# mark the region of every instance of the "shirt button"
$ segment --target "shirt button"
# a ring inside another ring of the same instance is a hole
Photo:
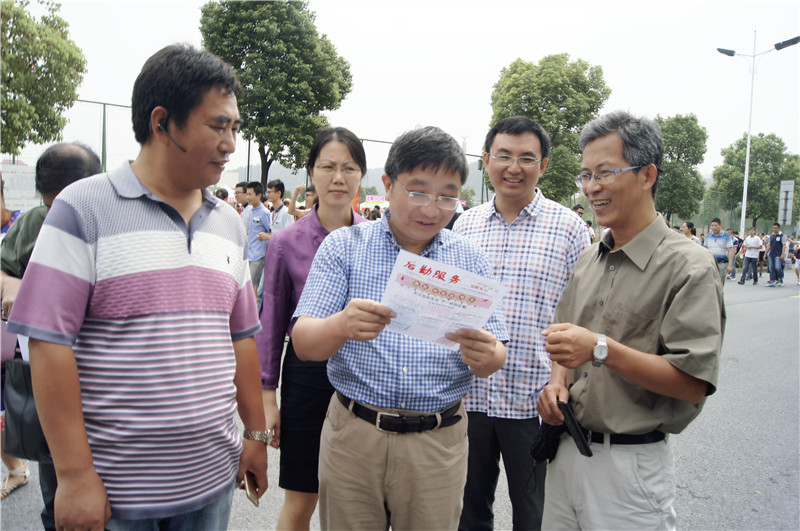
[[[405,402],[401,402],[400,405],[401,408],[404,409],[405,409],[406,404]]]
[[[603,307],[602,306],[604,305],[604,301],[602,300],[599,301],[599,306]]]
[[[403,367],[402,370],[403,373],[407,373],[408,371],[407,367]]]
[[[612,264],[609,268],[609,270],[613,271],[615,270],[615,266],[613,265]]]

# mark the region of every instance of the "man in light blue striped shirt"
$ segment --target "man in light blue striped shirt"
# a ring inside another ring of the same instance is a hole
[[[461,345],[458,351],[382,329],[395,317],[391,309],[379,303],[400,249],[493,278],[487,257],[476,244],[443,228],[450,222],[468,171],[464,153],[452,137],[438,128],[428,127],[408,132],[397,139],[390,150],[383,179],[390,207],[379,221],[342,228],[330,234],[319,248],[296,311],[292,338],[299,358],[309,360],[328,360],[328,376],[337,393],[332,399],[322,433],[319,470],[320,484],[320,521],[323,529],[423,528],[455,529],[461,512],[467,457],[466,420],[462,399],[474,377],[485,378],[504,365],[507,334],[501,309],[497,308],[483,330],[462,329],[446,336]]]

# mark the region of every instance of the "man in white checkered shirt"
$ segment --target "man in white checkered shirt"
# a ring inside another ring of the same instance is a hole
[[[556,305],[582,250],[591,244],[591,234],[585,223],[575,212],[544,197],[537,185],[547,166],[551,143],[548,133],[538,124],[525,116],[515,116],[498,121],[486,136],[483,161],[495,191],[493,200],[462,213],[453,230],[475,241],[487,252],[497,278],[508,288],[503,306],[510,338],[507,348],[507,361],[503,368],[486,379],[474,379],[465,401],[468,417],[469,452],[468,475],[459,529],[492,529],[494,495],[499,473],[499,459],[502,454],[512,504],[514,529],[540,529],[544,499],[544,466],[535,467],[528,451],[540,427],[536,408],[539,392],[549,381],[551,368],[542,331],[551,324]]]

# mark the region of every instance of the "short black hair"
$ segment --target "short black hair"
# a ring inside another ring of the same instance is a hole
[[[316,189],[314,185],[313,184],[309,184],[306,189],[304,197],[305,208],[309,208],[318,202],[319,198],[316,194]],[[307,202],[307,193],[312,192],[315,196],[313,201],[311,205],[310,206]]]
[[[489,153],[494,140],[497,134],[503,133],[517,136],[530,132],[537,136],[540,142],[541,148],[541,159],[548,158],[552,145],[551,139],[545,129],[539,124],[530,118],[522,115],[518,115],[499,120],[489,131],[485,139],[484,152]]]
[[[247,181],[244,181],[237,183],[234,188],[242,188],[242,190],[246,192],[248,183]]]
[[[285,191],[285,186],[283,182],[279,179],[274,179],[276,180],[272,180],[267,183],[267,189],[273,188],[280,192],[282,198]]]
[[[721,220],[720,219],[715,217],[715,218],[712,219],[710,223],[716,223],[721,224]]]
[[[227,199],[229,194],[225,188],[218,188],[215,192],[215,196],[220,199],[224,201],[228,200]]]
[[[158,106],[165,107],[178,128],[183,128],[191,111],[200,104],[209,90],[218,87],[239,98],[243,93],[242,88],[231,66],[206,50],[195,48],[187,44],[174,44],[161,49],[147,60],[134,84],[132,98],[132,116],[133,128],[137,142],[144,145],[153,133],[150,122],[151,112]]]
[[[780,226],[781,227],[779,223],[775,222],[774,224],[773,222],[773,227],[777,226],[780,230]]]
[[[47,148],[37,161],[36,165],[35,184],[36,190],[42,195],[56,195],[69,185],[78,180],[102,172],[102,167],[100,159],[96,153],[86,145],[77,143],[59,143]]]
[[[684,225],[685,223],[688,229],[693,229],[694,227],[694,225],[692,221],[684,221]]]
[[[254,194],[263,198],[263,191],[264,191],[263,187],[260,182],[256,181],[251,181],[253,182],[248,182],[246,188],[249,189],[253,189]]]
[[[578,209],[585,210],[584,206],[580,205],[581,204],[577,204],[572,207],[572,211],[577,211]]]
[[[460,174],[461,186],[465,184],[469,170],[464,152],[456,140],[449,134],[437,127],[429,126],[412,130],[404,133],[394,141],[390,149],[385,167],[385,171],[392,181],[396,181],[398,175],[412,171],[418,168],[425,170],[429,168],[437,172],[442,169]]]

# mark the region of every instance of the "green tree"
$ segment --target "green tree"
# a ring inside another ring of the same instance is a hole
[[[667,220],[671,221],[672,214],[676,214],[682,219],[690,219],[699,211],[705,192],[705,187],[697,166],[703,162],[707,147],[707,130],[699,124],[697,118],[693,113],[664,118],[658,115],[656,119],[662,129],[664,148],[664,156],[662,166],[662,174],[658,182],[655,199],[656,209],[664,214]]]
[[[462,188],[460,196],[460,199],[466,201],[466,206],[472,208],[475,204],[475,190],[472,188]]]
[[[31,3],[26,0],[1,0],[2,28],[1,52],[2,88],[0,92],[0,115],[2,126],[0,146],[3,153],[17,155],[28,142],[39,144],[60,139],[67,119],[62,114],[72,106],[77,98],[77,89],[86,71],[86,60],[80,48],[69,38],[68,25],[58,14],[61,5],[52,1],[40,2],[46,11],[38,20],[26,10]]]
[[[796,220],[799,212],[800,199],[800,156],[789,153],[783,140],[772,133],[767,135],[761,133],[751,137],[750,170],[748,180],[747,213],[752,220],[752,225],[756,225],[757,221],[762,218],[777,220],[780,183],[783,180],[794,180],[795,186],[793,211]],[[747,138],[746,134],[727,147],[722,149],[723,164],[715,168],[713,175],[714,184],[710,187],[710,191],[718,192],[730,199],[733,204],[741,204],[743,188]]]
[[[270,165],[276,161],[287,167],[299,170],[306,161],[310,147],[318,130],[329,124],[322,111],[337,109],[351,89],[352,81],[349,63],[337,54],[335,48],[325,35],[319,35],[314,23],[315,14],[309,11],[307,2],[249,2],[226,1],[206,3],[201,10],[201,32],[205,47],[233,66],[244,88],[245,94],[239,102],[239,109],[244,121],[241,130],[243,138],[255,141],[261,162],[261,183],[267,183]]]
[[[366,199],[366,195],[380,195],[376,187],[374,186],[368,186],[364,187],[361,187],[359,191],[359,204],[363,203]]]
[[[577,191],[573,177],[579,173],[581,153],[578,148],[578,136],[583,125],[597,116],[600,109],[611,93],[611,89],[605,85],[601,66],[593,66],[581,59],[570,61],[567,53],[543,57],[538,64],[518,59],[502,70],[500,78],[494,87],[491,99],[493,113],[492,123],[509,116],[520,115],[528,116],[542,125],[551,137],[553,144],[546,173],[539,182],[539,186],[548,198],[561,202],[569,200]]]

